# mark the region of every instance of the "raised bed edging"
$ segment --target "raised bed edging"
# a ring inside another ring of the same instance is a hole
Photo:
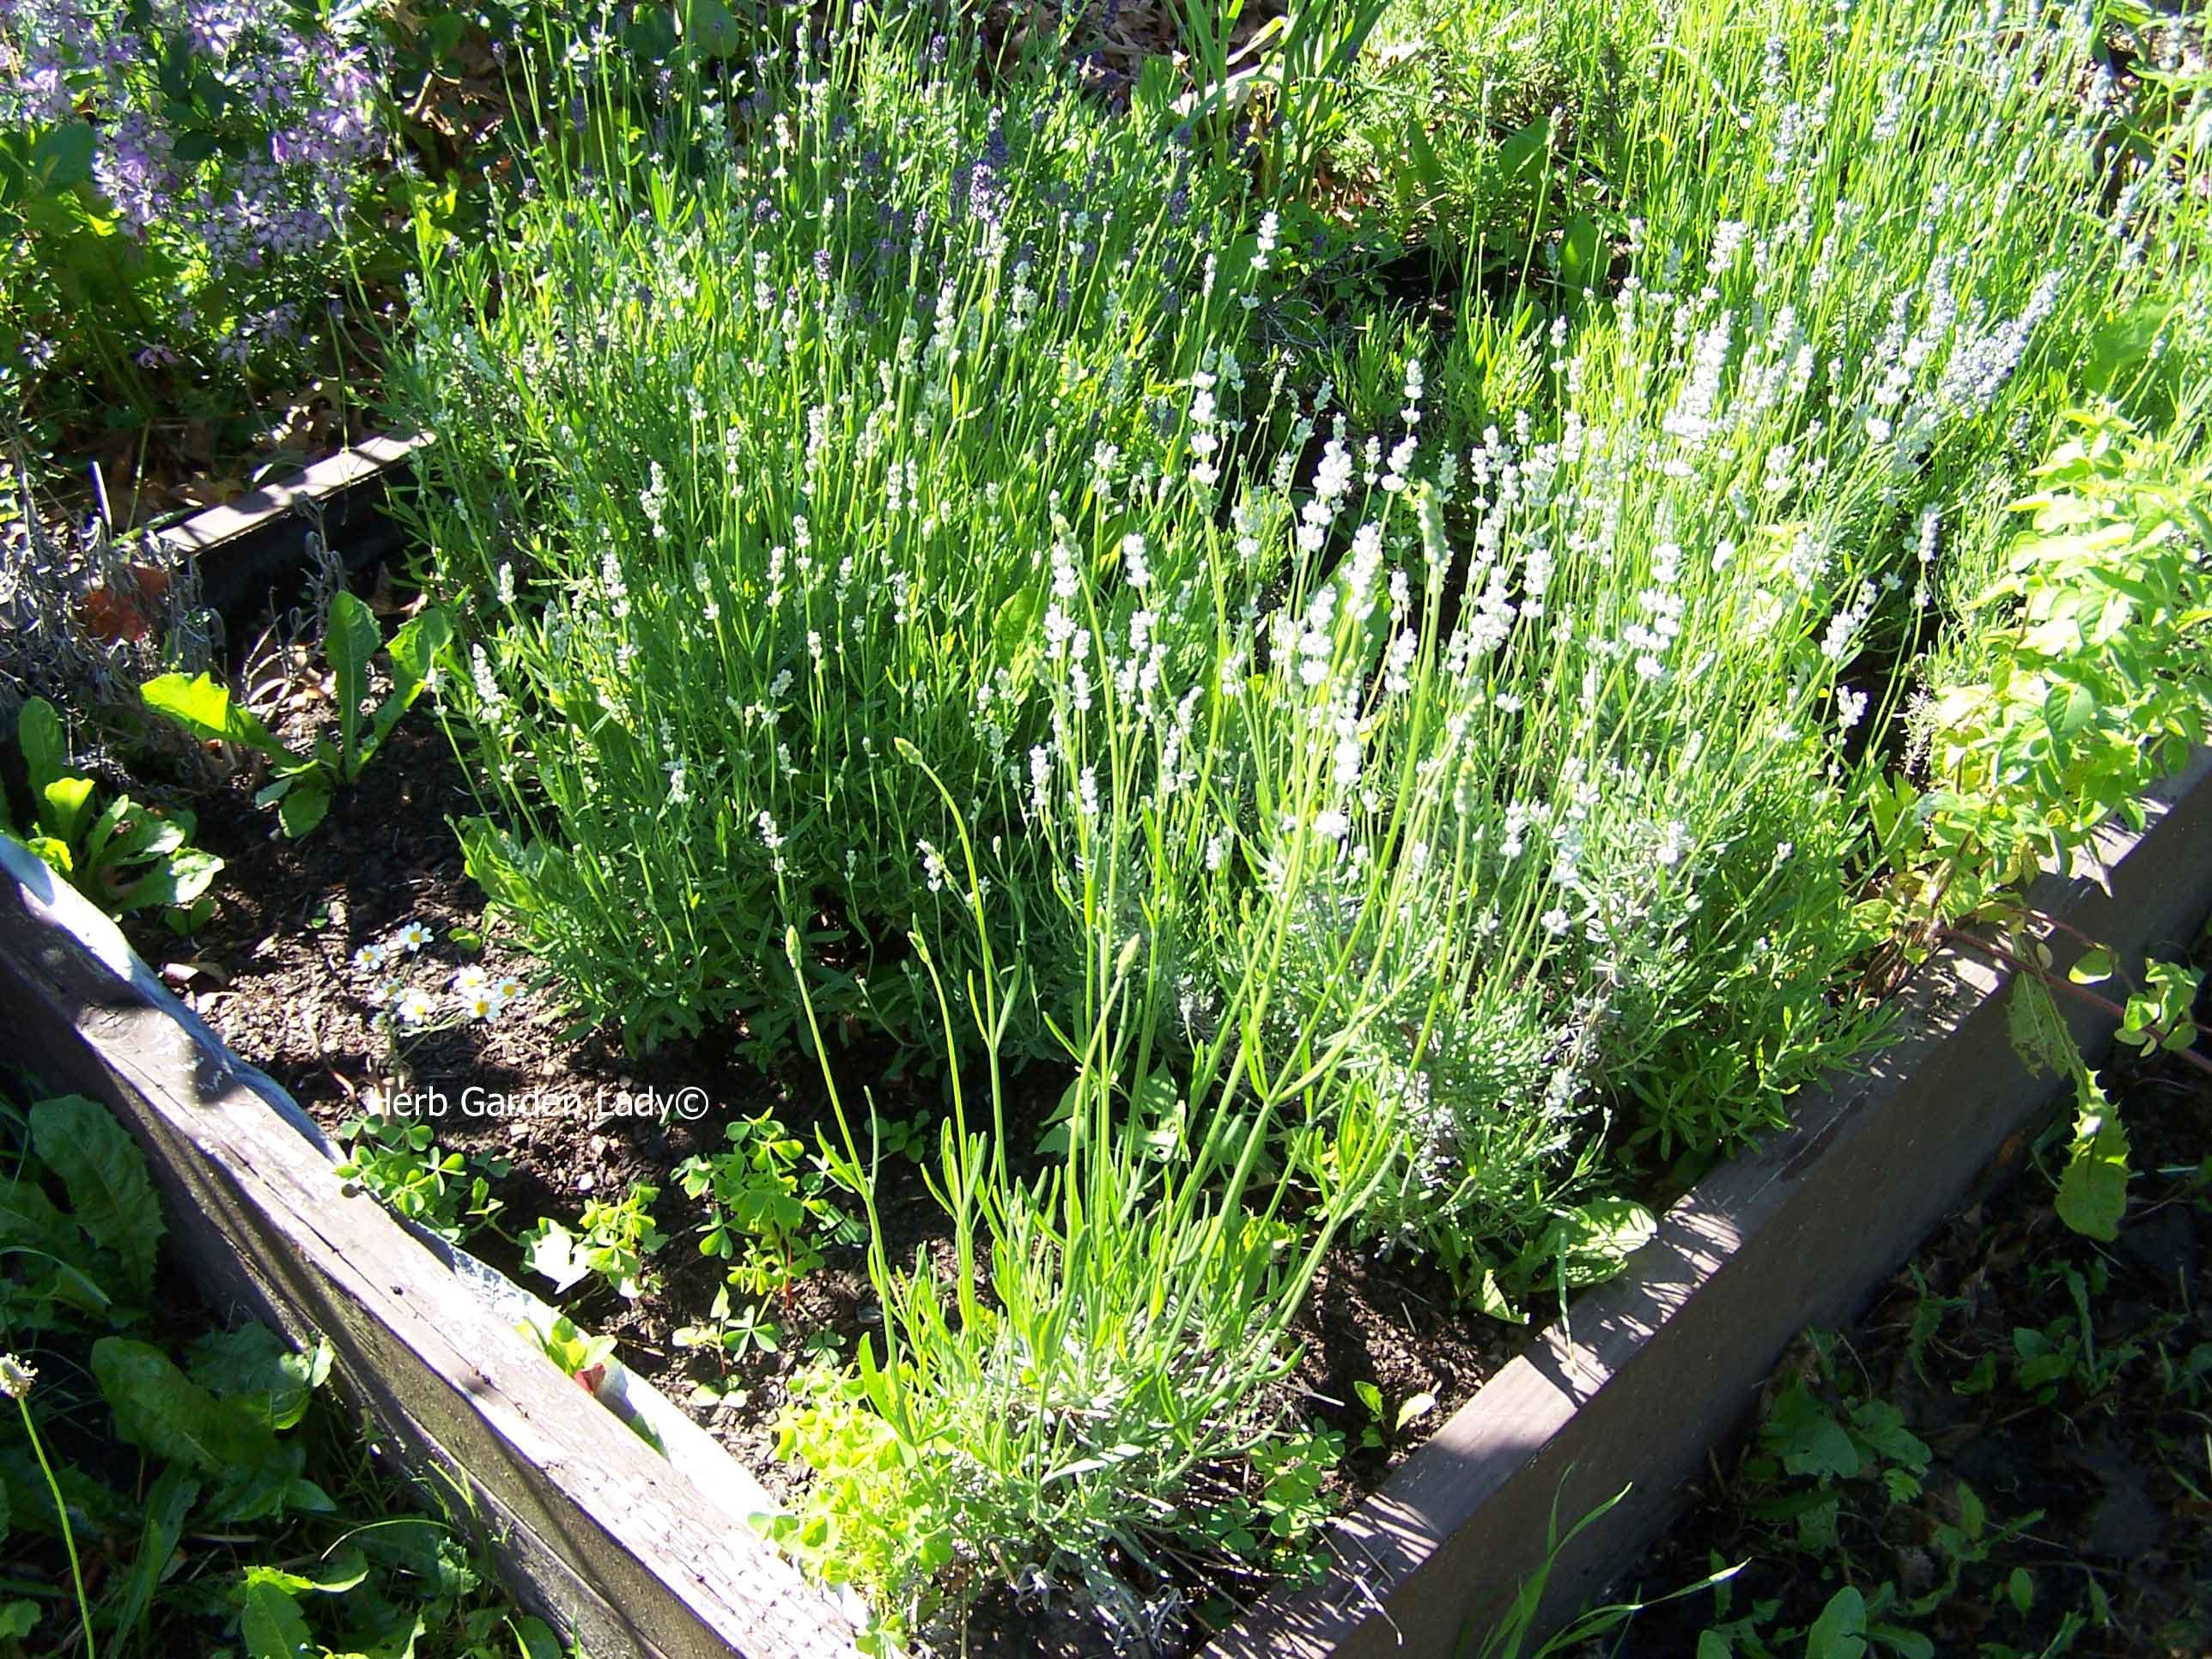
[[[392,483],[430,437],[421,435],[373,435],[234,500],[149,532],[149,539],[174,557],[190,558],[198,565],[204,601],[228,619],[264,602],[265,589],[284,571],[298,569],[305,556],[307,536],[321,527],[349,568],[358,570],[398,550],[403,539],[399,527],[380,514]]]
[[[0,1004],[10,1018],[0,1054],[29,1066],[46,1087],[87,1095],[113,1111],[145,1150],[171,1222],[170,1240],[217,1312],[249,1311],[301,1341],[318,1333],[331,1340],[341,1392],[373,1417],[418,1478],[437,1471],[472,1495],[503,1571],[519,1594],[599,1656],[633,1654],[646,1659],[827,1659],[854,1653],[852,1627],[836,1605],[756,1534],[744,1517],[760,1488],[707,1434],[635,1377],[622,1404],[659,1430],[671,1455],[664,1459],[514,1329],[544,1304],[471,1259],[418,1238],[368,1197],[343,1191],[327,1144],[301,1108],[267,1076],[241,1061],[155,980],[106,917],[21,847],[0,838]]]
[[[1801,1099],[1793,1127],[1717,1170],[1662,1216],[1658,1233],[1618,1279],[1581,1297],[1355,1511],[1334,1523],[1332,1570],[1317,1588],[1273,1593],[1212,1644],[1204,1659],[1444,1659],[1543,1564],[1554,1516],[1559,1534],[1625,1488],[1627,1497],[1564,1547],[1553,1566],[1534,1639],[1553,1633],[1629,1565],[1679,1507],[1708,1449],[1746,1413],[1785,1346],[1804,1326],[1842,1323],[1909,1255],[2002,1147],[2050,1104],[2055,1085],[2030,1075],[2011,1050],[2003,995],[2012,975],[1973,951],[1950,948],[1937,956],[1909,986],[1895,1039],[1865,1074],[1837,1078]],[[2030,892],[2033,906],[2135,958],[2149,945],[2185,945],[2212,906],[2212,751],[2199,750],[2186,769],[2145,799],[2149,820],[2140,835],[2111,823],[2096,838],[2108,886],[2087,875],[2043,878]],[[2061,999],[2069,1026],[2093,1059],[2110,1047],[2113,1023],[2088,1006]],[[2052,943],[2062,969],[2080,947]]]

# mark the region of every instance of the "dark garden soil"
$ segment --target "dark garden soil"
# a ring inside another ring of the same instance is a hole
[[[225,858],[216,915],[187,942],[150,921],[131,927],[134,943],[234,1050],[273,1075],[329,1131],[367,1113],[397,1111],[433,1124],[442,1148],[505,1165],[492,1188],[503,1209],[467,1246],[550,1301],[551,1284],[530,1273],[512,1239],[542,1215],[574,1224],[586,1196],[619,1197],[634,1181],[659,1188],[654,1215],[672,1242],[656,1260],[664,1284],[630,1304],[595,1279],[570,1294],[562,1307],[585,1328],[616,1336],[623,1360],[695,1412],[773,1492],[789,1492],[795,1475],[775,1459],[772,1425],[795,1369],[830,1342],[844,1353],[879,1320],[857,1244],[828,1249],[826,1266],[766,1310],[782,1326],[781,1346],[721,1369],[711,1353],[675,1346],[675,1331],[707,1316],[724,1267],[696,1249],[700,1209],[669,1176],[683,1158],[725,1147],[724,1124],[768,1109],[810,1143],[817,1123],[833,1131],[817,1075],[768,1073],[737,1058],[734,1030],[669,1043],[639,1059],[604,1030],[576,1031],[551,988],[534,985],[495,1019],[394,1037],[372,1025],[380,982],[393,978],[439,996],[465,967],[530,981],[536,965],[509,928],[484,920],[484,896],[466,874],[451,820],[477,810],[456,757],[435,723],[418,714],[403,722],[356,789],[337,799],[324,825],[301,841],[276,838],[273,814],[253,805],[251,774],[196,797],[199,844]],[[1372,1488],[1509,1357],[1520,1334],[1455,1309],[1449,1280],[1427,1266],[1337,1249],[1324,1262],[1296,1334],[1306,1349],[1281,1402],[1346,1434],[1337,1495],[1348,1504]],[[895,1261],[947,1243],[942,1215],[910,1159],[885,1158],[878,1198]],[[847,1054],[840,1063],[870,1081],[886,1118],[941,1111],[942,1080]],[[1373,1382],[1391,1407],[1425,1393],[1437,1403],[1387,1448],[1358,1448],[1369,1416],[1352,1389]],[[380,973],[356,969],[353,954],[413,921],[428,927],[433,942]],[[653,1115],[656,1103],[696,1100],[701,1116]],[[1009,1126],[1018,1156],[1035,1133]]]
[[[2212,1079],[2168,1055],[2104,1074],[2132,1142],[2130,1206],[2116,1242],[2103,1245],[2070,1232],[2057,1219],[2051,1176],[2064,1149],[2019,1138],[1983,1177],[1979,1199],[1952,1217],[1883,1291],[1863,1321],[1832,1342],[1808,1339],[1784,1359],[1761,1406],[1798,1381],[1839,1412],[1854,1401],[1887,1401],[1933,1455],[1916,1494],[1890,1497],[1874,1479],[1844,1480],[1834,1543],[1808,1549],[1789,1506],[1811,1483],[1776,1478],[1756,1439],[1716,1454],[1686,1514],[1619,1586],[1620,1600],[1697,1581],[1718,1563],[1749,1562],[1729,1586],[1732,1619],[1773,1599],[1768,1636],[1805,1628],[1846,1583],[1873,1597],[1888,1583],[1905,1602],[1941,1589],[1951,1571],[1942,1528],[1961,1522],[1963,1482],[1986,1508],[1989,1559],[1966,1566],[1956,1588],[1911,1623],[1942,1655],[2060,1653],[2093,1659],[2212,1654]],[[1700,1654],[1699,1634],[1723,1620],[1709,1594],[1647,1611],[1626,1631],[1626,1653]],[[2076,1362],[2045,1381],[2022,1373],[2039,1336],[2077,1345]],[[2018,1569],[2033,1594],[2024,1614],[2006,1592]],[[2087,1621],[2069,1646],[2053,1646],[2069,1614]],[[1797,1653],[1802,1636],[1773,1650]],[[2212,995],[2197,1012],[2212,1021]]]

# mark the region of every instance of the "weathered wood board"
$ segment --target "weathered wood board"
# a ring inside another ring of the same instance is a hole
[[[728,1499],[749,1478],[704,1484],[690,1475],[706,1456],[727,1458],[703,1437],[684,1447],[682,1465],[659,1455],[538,1351],[483,1291],[366,1196],[345,1193],[305,1115],[266,1078],[239,1061],[133,957],[110,922],[15,844],[0,842],[0,1055],[29,1067],[47,1087],[86,1094],[116,1112],[149,1154],[178,1249],[216,1307],[244,1309],[299,1336],[319,1331],[332,1343],[340,1387],[374,1418],[414,1470],[441,1469],[472,1492],[517,1590],[563,1627],[573,1627],[597,1659],[631,1653],[653,1659],[823,1659],[852,1652],[852,1628],[837,1607],[757,1536]]]
[[[399,527],[380,514],[389,486],[427,436],[373,436],[222,505],[202,511],[151,533],[154,540],[168,552],[196,561],[205,602],[227,617],[240,618],[265,604],[270,586],[283,586],[302,566],[306,537],[319,526],[349,568],[360,569],[400,550]]]
[[[1335,1566],[1319,1588],[1274,1594],[1212,1645],[1206,1659],[1444,1659],[1542,1564],[1554,1515],[1561,1534],[1617,1492],[1629,1495],[1560,1553],[1546,1589],[1542,1634],[1556,1629],[1627,1566],[1675,1510],[1707,1450],[1739,1418],[1799,1329],[1846,1321],[1942,1218],[2002,1146],[2048,1109],[2056,1084],[2029,1075],[2011,1051],[2004,1000],[2010,975],[1969,948],[1942,955],[1911,985],[1895,1039],[1865,1074],[1838,1078],[1798,1102],[1794,1127],[1716,1170],[1662,1217],[1659,1232],[1620,1278],[1588,1293],[1484,1388],[1334,1533]],[[2187,771],[2153,794],[2142,834],[2110,825],[2098,842],[2109,879],[2045,878],[2032,895],[2036,907],[2133,957],[2146,947],[2185,947],[2212,907],[2212,755],[2201,751]],[[2075,1036],[2094,1055],[2109,1046],[2112,1023],[2089,1007],[2067,1003]],[[2075,952],[2054,944],[2062,968]]]

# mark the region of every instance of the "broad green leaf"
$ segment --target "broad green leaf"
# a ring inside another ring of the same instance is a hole
[[[2098,983],[2112,976],[2114,963],[2110,952],[2102,946],[2093,946],[2082,953],[2067,971],[2069,979],[2077,984]]]
[[[332,672],[340,718],[342,775],[349,781],[355,775],[358,759],[362,703],[368,692],[368,663],[381,646],[381,634],[370,607],[343,586],[332,598],[328,614],[325,646]]]
[[[2060,681],[2053,684],[2046,699],[2045,713],[2053,734],[2062,739],[2071,738],[2089,726],[2095,720],[2098,711],[2097,698],[2088,688],[2071,681]]]
[[[250,1659],[319,1659],[322,1650],[314,1639],[296,1602],[286,1591],[265,1579],[246,1584],[240,1620],[240,1634]]]
[[[1646,1206],[1630,1200],[1612,1197],[1580,1206],[1554,1218],[1537,1246],[1533,1267],[1555,1267],[1560,1284],[1578,1289],[1613,1278],[1623,1269],[1630,1255],[1656,1235],[1656,1219]]]
[[[562,1659],[562,1648],[554,1632],[542,1620],[532,1615],[517,1615],[507,1620],[509,1632],[514,1638],[521,1659]]]
[[[28,848],[57,874],[67,878],[74,879],[76,863],[68,843],[50,836],[34,834],[27,842]]]
[[[729,58],[742,49],[745,33],[735,13],[720,0],[684,0],[677,11],[684,34],[703,56],[718,60]]]
[[[206,673],[190,678],[173,672],[147,682],[141,688],[142,697],[149,707],[171,719],[191,734],[206,740],[227,742],[255,750],[276,761],[297,763],[297,759],[252,713],[233,699],[227,687]]]
[[[38,822],[49,836],[71,846],[79,840],[94,794],[94,784],[88,777],[64,776],[52,780],[40,793],[36,805]]]
[[[26,1599],[15,1599],[0,1604],[0,1639],[22,1640],[29,1636],[41,1618],[41,1610],[36,1603]]]
[[[1436,1408],[1438,1401],[1433,1393],[1421,1392],[1409,1397],[1399,1407],[1394,1423],[1394,1432],[1402,1431],[1407,1425],[1425,1416]]]
[[[299,839],[312,832],[325,819],[333,799],[329,792],[319,785],[303,779],[283,796],[279,805],[279,821],[288,838]]]
[[[64,1183],[73,1218],[97,1245],[118,1256],[126,1271],[123,1291],[140,1304],[150,1301],[157,1248],[165,1228],[143,1154],[106,1106],[82,1097],[69,1096],[37,1103],[29,1114],[33,1149],[40,1160]]]
[[[2063,1076],[2075,1073],[2081,1065],[2079,1051],[2049,989],[2032,974],[2022,973],[2015,975],[2007,1003],[2008,1028],[2013,1048],[2023,1064],[2033,1073],[2051,1073]]]
[[[1560,242],[1559,274],[1561,283],[1574,291],[1595,284],[1603,246],[1602,231],[1598,222],[1585,213],[1577,213],[1568,223]]]
[[[238,1404],[221,1401],[191,1380],[158,1348],[141,1341],[108,1336],[94,1344],[91,1366],[113,1413],[120,1438],[152,1454],[210,1475],[230,1475],[265,1467],[277,1449],[270,1431]]]
[[[212,1333],[196,1340],[189,1352],[190,1374],[194,1381],[222,1398],[235,1401],[274,1431],[294,1427],[306,1414],[315,1389],[328,1377],[333,1355],[327,1341],[319,1339],[307,1352],[296,1352],[286,1340],[265,1325],[250,1321],[232,1330]]]
[[[370,738],[357,763],[362,766],[380,749],[395,725],[429,683],[434,662],[451,640],[452,626],[447,612],[434,607],[426,610],[399,629],[387,647],[395,689],[374,714]]]
[[[79,1238],[74,1224],[52,1202],[40,1183],[38,1165],[26,1163],[0,1186],[0,1242],[37,1243],[41,1248],[76,1255]]]
[[[2106,1243],[2115,1240],[2127,1206],[2130,1146],[2124,1127],[2093,1081],[2084,1079],[2081,1085],[2081,1100],[2068,1162],[2061,1178],[2054,1207],[2062,1223],[2078,1234]]]
[[[1507,179],[1534,181],[1550,152],[1553,135],[1551,118],[1546,114],[1534,118],[1501,141],[1498,154],[1500,171]]]
[[[404,690],[418,690],[429,682],[434,663],[453,639],[451,616],[441,607],[428,608],[399,629],[386,647],[396,684]]]
[[[1846,1586],[1833,1595],[1808,1632],[1804,1659],[1859,1659],[1866,1651],[1866,1611],[1863,1595],[1856,1589]]]
[[[88,1533],[96,1536],[127,1534],[139,1526],[142,1505],[65,1461],[54,1464],[54,1474],[82,1549]],[[0,1443],[0,1492],[3,1492],[15,1531],[56,1538],[59,1532],[54,1501],[43,1470],[27,1443],[18,1437],[12,1443]]]
[[[29,1328],[42,1328],[42,1322],[33,1316],[40,1311],[33,1304],[60,1302],[92,1316],[106,1315],[114,1304],[104,1289],[87,1273],[52,1253],[25,1245],[0,1243],[0,1255],[43,1261],[53,1270],[51,1282],[33,1284],[12,1295],[15,1314]],[[67,1237],[77,1243],[82,1237],[71,1230]]]
[[[1788,1474],[1847,1480],[1857,1474],[1863,1465],[1860,1452],[1848,1432],[1800,1382],[1794,1382],[1778,1395],[1758,1434],[1761,1444],[1781,1459]]]
[[[25,702],[18,714],[17,740],[25,762],[31,792],[34,798],[42,795],[47,785],[69,773],[67,745],[60,719],[52,704],[42,697],[33,697]]]
[[[75,191],[92,179],[95,143],[95,131],[89,121],[72,119],[60,124],[40,135],[31,149],[27,171],[33,194],[53,198]]]
[[[1529,1322],[1529,1315],[1515,1305],[1504,1291],[1494,1271],[1485,1266],[1473,1283],[1473,1298],[1477,1308],[1488,1316],[1510,1323],[1524,1325]]]
[[[1986,1510],[1983,1501],[1970,1486],[1961,1480],[1957,1487],[1957,1498],[1960,1511],[1961,1529],[1969,1540],[1979,1540],[1986,1528]]]
[[[202,896],[224,866],[225,860],[202,849],[185,848],[172,854],[151,872],[118,893],[111,902],[110,908],[118,915],[151,907],[189,906]]]
[[[301,1573],[264,1565],[248,1566],[245,1577],[249,1586],[257,1583],[269,1583],[292,1595],[309,1594],[342,1594],[360,1585],[368,1577],[368,1560],[360,1548],[349,1547],[338,1551],[311,1572]]]
[[[1925,1473],[1933,1456],[1929,1446],[1907,1429],[1902,1412],[1890,1401],[1872,1399],[1852,1407],[1852,1425],[1862,1439],[1883,1458],[1917,1473]]]

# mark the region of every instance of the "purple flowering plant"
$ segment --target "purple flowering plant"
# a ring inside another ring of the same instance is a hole
[[[361,252],[352,243],[373,198],[392,177],[374,23],[365,7],[210,0],[0,0],[0,242],[9,276],[0,285],[0,392],[40,423],[99,418],[127,428],[162,412],[216,413],[238,408],[240,390],[295,371],[321,346],[343,285],[360,276]]]

